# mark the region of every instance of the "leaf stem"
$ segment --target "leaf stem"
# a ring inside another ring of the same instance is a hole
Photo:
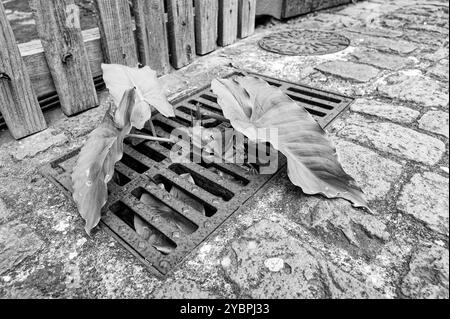
[[[224,117],[219,115],[211,114],[205,114],[203,113],[201,114],[203,117],[215,119],[226,123],[230,123],[230,121]]]
[[[140,139],[159,142],[173,143],[174,141],[171,139],[156,137],[143,135],[133,134],[128,134],[127,137]]]
[[[150,118],[149,123],[153,136],[157,137],[157,135],[156,130],[152,121],[152,118],[151,120]]]

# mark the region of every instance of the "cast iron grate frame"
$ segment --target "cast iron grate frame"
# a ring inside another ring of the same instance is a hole
[[[205,240],[269,181],[274,175],[255,175],[249,170],[235,164],[213,164],[215,169],[234,177],[236,181],[232,182],[212,171],[205,165],[191,163],[183,164],[174,164],[169,158],[169,147],[153,142],[143,142],[136,145],[126,144],[124,150],[127,160],[137,161],[142,165],[144,172],[123,160],[116,167],[116,175],[120,177],[108,185],[110,195],[103,211],[101,226],[130,252],[151,270],[156,275],[167,275],[192,251]],[[248,72],[265,80],[286,92],[313,113],[321,126],[325,128],[343,111],[353,102],[353,98],[261,75]],[[198,103],[204,113],[212,112],[220,115],[221,111],[209,86],[196,91],[173,102],[176,109],[176,119],[167,119],[160,115],[154,116],[154,122],[159,136],[169,136],[169,131],[190,120],[190,111],[195,113]],[[162,254],[149,243],[142,240],[131,227],[112,210],[119,204],[128,208],[147,222],[170,241],[176,244],[175,250],[168,255]],[[139,189],[144,190],[182,216],[197,225],[198,229],[190,235],[183,234],[139,201],[132,193]],[[76,150],[54,161],[43,168],[41,172],[60,188],[71,198],[71,186],[70,177],[71,169],[75,163],[79,150]],[[184,191],[213,211],[212,216],[203,216],[192,208],[170,195],[169,191],[158,186],[161,180]],[[194,185],[183,179],[175,173],[174,166],[189,172],[195,177],[200,177],[207,182],[200,185]],[[230,198],[219,197],[212,188],[233,194]],[[280,156],[278,171],[286,165],[285,157]],[[241,72],[235,72],[229,76],[236,76]],[[124,180],[123,184],[117,180]]]

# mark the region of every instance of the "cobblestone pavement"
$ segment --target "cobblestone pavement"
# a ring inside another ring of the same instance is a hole
[[[91,239],[86,236],[74,206],[54,186],[37,174],[37,169],[49,161],[80,146],[102,117],[109,101],[105,93],[101,94],[102,106],[74,118],[66,118],[57,113],[48,114],[52,129],[19,142],[12,141],[4,131],[0,136],[0,295],[4,298],[19,297],[133,297],[137,298],[184,297],[234,298],[238,297],[299,298],[449,298],[449,160],[449,99],[448,84],[449,47],[448,3],[436,1],[397,1],[371,0],[290,20],[286,23],[273,22],[259,28],[254,36],[198,60],[188,67],[164,77],[165,85],[173,98],[205,84],[213,78],[230,72],[233,66],[358,97],[356,103],[328,129],[346,170],[353,175],[368,195],[374,214],[352,208],[347,202],[303,195],[301,191],[290,184],[284,171],[276,177],[259,194],[232,217],[210,239],[195,250],[175,272],[163,280],[156,279],[130,255],[103,231],[97,231]],[[257,41],[269,32],[294,28],[317,29],[337,32],[351,39],[351,46],[343,51],[329,55],[309,57],[281,56],[258,49]]]

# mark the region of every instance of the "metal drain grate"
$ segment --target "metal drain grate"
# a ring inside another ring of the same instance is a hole
[[[126,144],[124,150],[124,158],[116,165],[116,173],[109,187],[110,196],[105,207],[101,225],[129,251],[158,275],[164,275],[169,272],[235,212],[266,183],[271,179],[274,175],[255,175],[248,167],[232,164],[197,164],[193,163],[181,164],[173,163],[169,157],[171,146],[164,143],[144,142],[136,145]],[[354,100],[351,98],[255,74],[283,90],[299,103],[305,106],[317,119],[323,127],[327,125]],[[177,109],[176,118],[168,119],[160,115],[154,117],[154,122],[158,135],[166,137],[177,127],[190,125],[191,114],[196,112],[198,104],[204,113],[223,115],[209,86],[173,103]],[[70,175],[79,151],[75,151],[51,163],[43,169],[43,173],[69,194],[71,190]],[[154,243],[144,240],[136,233],[133,223],[135,213],[144,220],[151,232],[163,240],[172,249],[167,254],[155,248]],[[175,216],[191,224],[192,232],[184,232],[170,222],[166,215],[161,215],[137,199],[145,193]],[[182,191],[190,200],[182,201],[171,195],[170,191],[174,186]],[[203,205],[204,213],[197,211],[191,200]],[[180,176],[187,173],[193,177],[195,185]],[[281,156],[278,170],[285,166],[286,160]]]
[[[335,33],[329,32],[306,30],[289,30],[271,34],[261,39],[259,42],[260,47],[264,50],[284,55],[290,55],[294,56],[305,55],[321,55],[334,53],[346,49],[350,44],[350,40],[343,36]]]
[[[53,93],[46,94],[39,97],[38,100],[40,106],[43,112],[59,107],[60,107],[60,101],[57,93],[55,92],[51,92]],[[105,89],[105,84],[101,75],[93,78],[95,89],[96,87],[96,91],[100,91]],[[6,128],[6,124],[2,115],[0,111],[0,130]]]

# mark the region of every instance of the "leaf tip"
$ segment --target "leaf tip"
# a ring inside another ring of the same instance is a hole
[[[86,234],[87,234],[88,237],[92,239],[92,233],[91,235],[92,230],[93,229],[91,229],[86,225],[84,229]]]

